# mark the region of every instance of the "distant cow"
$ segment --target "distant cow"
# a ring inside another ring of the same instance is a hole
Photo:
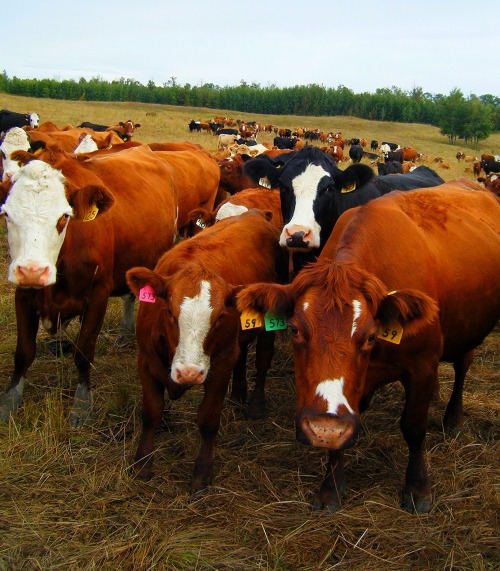
[[[196,131],[199,132],[201,131],[200,122],[201,121],[195,121],[193,118],[188,125],[190,132]]]
[[[279,149],[294,149],[296,143],[298,139],[295,137],[284,137],[278,136],[273,139],[273,145]]]
[[[115,124],[109,125],[102,125],[89,122],[83,122],[78,126],[84,128],[89,128],[93,130],[98,132],[109,131],[115,131],[119,135],[122,140],[127,141],[132,139],[135,130],[141,126],[139,123],[135,123],[129,119],[129,120]]]
[[[358,144],[353,144],[349,149],[349,156],[351,159],[353,163],[359,163],[363,157],[363,148]]]
[[[28,114],[22,114],[4,109],[0,111],[0,134],[5,132],[14,127],[20,127],[20,128],[28,126],[34,129],[38,127],[40,118],[38,114],[33,112]]]
[[[483,169],[487,176],[491,174],[492,173],[500,173],[500,162],[490,159],[483,159],[480,164],[482,169]]]
[[[400,145],[396,143],[388,142],[384,141],[381,143],[380,150],[381,152],[394,151],[400,148]],[[389,148],[384,148],[382,147],[386,146]]]
[[[398,162],[402,164],[403,160],[403,153],[400,151],[389,151],[385,153],[384,154],[384,158],[385,162],[389,162],[394,161]]]
[[[387,175],[399,173],[402,174],[403,170],[402,164],[396,161],[390,161],[385,163],[379,162],[377,164],[378,174],[382,176]]]
[[[372,151],[376,151],[378,148],[378,141],[376,140],[371,140],[370,147],[370,148]]]
[[[166,390],[170,399],[179,399],[188,389],[203,386],[203,395],[196,417],[201,443],[199,453],[195,461],[190,486],[191,493],[198,492],[211,483],[213,472],[214,445],[220,423],[222,408],[230,380],[233,374],[232,395],[235,401],[244,402],[246,397],[246,359],[249,343],[257,337],[256,360],[258,392],[256,396],[262,400],[264,382],[273,354],[273,332],[260,327],[247,329],[236,309],[234,295],[242,285],[258,282],[277,282],[283,270],[283,252],[278,243],[278,231],[260,211],[252,210],[241,215],[224,219],[193,237],[178,244],[161,258],[153,271],[146,268],[134,268],[127,273],[127,280],[133,292],[140,297],[142,288],[149,286],[156,297],[156,303],[141,303],[137,319],[136,334],[139,347],[138,363],[143,392],[142,431],[135,457],[134,467],[139,478],[150,479],[153,460],[155,435],[163,414]]]
[[[474,182],[453,181],[437,188],[390,194],[356,209],[345,212],[338,222],[319,260],[302,271],[290,285],[255,284],[243,289],[236,304],[240,311],[270,312],[287,318],[293,347],[297,398],[295,421],[296,438],[299,442],[328,451],[326,473],[313,504],[313,508],[337,511],[345,494],[344,450],[354,445],[361,430],[360,416],[368,407],[376,389],[398,380],[403,384],[405,400],[399,424],[409,451],[402,497],[402,506],[410,512],[425,513],[430,511],[432,497],[425,456],[425,441],[430,401],[439,384],[439,361],[453,362],[456,380],[444,415],[443,426],[447,433],[463,424],[462,396],[465,377],[472,362],[474,350],[494,328],[500,317],[500,202]],[[370,454],[365,454],[362,466],[364,471],[370,462]],[[349,470],[355,474],[356,464],[353,460]]]

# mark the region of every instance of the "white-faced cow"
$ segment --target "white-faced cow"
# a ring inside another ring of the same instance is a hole
[[[22,114],[4,109],[0,111],[0,134],[5,132],[14,127],[30,127],[35,129],[38,127],[40,118],[38,114],[33,112],[28,114]]]
[[[70,414],[70,425],[77,427],[89,422],[92,405],[90,371],[93,362],[97,337],[103,322],[109,297],[130,294],[124,274],[130,267],[141,265],[153,268],[161,254],[173,245],[176,228],[177,204],[176,172],[145,145],[117,153],[82,161],[59,151],[52,162],[58,169],[43,161],[33,160],[21,168],[11,179],[0,184],[1,215],[7,222],[7,236],[11,259],[8,274],[8,280],[17,286],[15,297],[18,336],[14,362],[14,370],[4,395],[0,396],[0,421],[5,422],[21,403],[25,378],[36,354],[36,337],[40,320],[48,331],[55,334],[59,325],[77,316],[81,316],[81,328],[75,347],[75,361],[78,371],[78,383],[73,407]]]
[[[317,509],[337,510],[345,493],[343,451],[355,443],[360,428],[360,415],[368,406],[375,391],[385,384],[398,381],[404,386],[406,399],[399,425],[410,451],[401,503],[405,509],[421,513],[429,512],[431,504],[431,492],[424,455],[424,443],[430,399],[438,384],[438,366],[440,361],[452,362],[455,370],[454,386],[444,417],[444,427],[447,431],[462,425],[462,393],[465,376],[472,361],[474,350],[494,328],[500,316],[500,200],[476,183],[460,180],[429,189],[392,193],[342,214],[317,263],[304,268],[290,285],[251,284],[239,294],[238,307],[240,311],[253,310],[287,316],[293,344],[297,393],[296,434],[300,442],[328,450],[329,459],[325,476],[314,504]]]

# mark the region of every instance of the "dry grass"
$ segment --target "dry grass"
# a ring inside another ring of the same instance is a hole
[[[466,419],[463,430],[454,437],[445,437],[440,424],[454,373],[449,365],[441,365],[441,395],[431,405],[427,448],[434,503],[430,515],[414,516],[399,509],[398,493],[403,481],[407,452],[398,424],[403,396],[400,386],[391,386],[378,393],[364,418],[360,442],[347,453],[347,499],[341,511],[334,515],[312,512],[309,506],[323,474],[325,454],[297,444],[294,437],[293,419],[294,401],[293,364],[286,336],[281,340],[268,381],[268,415],[261,421],[247,421],[241,411],[226,403],[216,450],[214,485],[198,496],[190,498],[187,487],[198,446],[194,415],[202,393],[195,389],[171,405],[157,443],[153,480],[147,483],[135,481],[127,474],[137,443],[140,426],[140,387],[136,365],[136,346],[118,347],[115,334],[120,318],[120,301],[112,299],[98,343],[93,379],[99,420],[92,428],[70,431],[66,421],[76,375],[71,357],[55,358],[44,350],[45,335],[40,332],[38,356],[30,372],[23,405],[7,426],[0,426],[0,570],[147,570],[287,571],[308,570],[382,571],[491,570],[499,568],[498,514],[499,434],[499,366],[500,330],[495,330],[479,349],[467,381],[464,399]],[[0,108],[41,111],[42,118],[62,125],[87,119],[104,122],[131,118],[143,124],[136,137],[141,141],[194,140],[214,144],[210,135],[190,135],[186,125],[192,116],[210,117],[210,111],[160,107],[156,118],[144,118],[149,106],[38,101],[0,96]],[[384,129],[385,138],[411,144],[427,153],[454,156],[456,149],[439,142],[438,132],[428,127],[380,125],[347,118],[315,119],[314,126],[326,123],[348,135],[382,138],[375,129]],[[6,283],[7,247],[3,227],[0,231],[0,269],[3,274],[0,299],[0,378],[3,385],[11,371],[15,342],[14,287]],[[279,125],[292,127],[307,121],[302,118],[279,118]]]

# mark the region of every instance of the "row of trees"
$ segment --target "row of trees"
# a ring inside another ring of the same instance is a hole
[[[248,84],[242,80],[239,85],[222,87],[209,83],[199,86],[179,85],[174,77],[159,87],[152,81],[144,85],[132,79],[123,78],[109,82],[97,77],[90,79],[71,80],[31,79],[9,78],[5,70],[0,76],[0,92],[31,97],[71,100],[104,101],[124,101],[224,109],[259,114],[319,116],[353,116],[370,120],[430,124],[438,127],[453,145],[460,139],[475,146],[495,131],[500,131],[500,98],[492,95],[465,97],[459,89],[454,90],[447,96],[430,94],[417,87],[407,93],[396,87],[377,89],[375,93],[356,93],[344,86],[329,88],[316,84],[279,88],[275,86],[262,87],[257,83]]]

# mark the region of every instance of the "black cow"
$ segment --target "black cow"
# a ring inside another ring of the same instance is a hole
[[[384,153],[384,158],[386,163],[389,162],[398,162],[402,164],[403,160],[403,153],[400,151],[391,151]]]
[[[279,149],[288,149],[293,150],[297,140],[297,138],[293,137],[282,137],[278,136],[273,139],[273,145]]]
[[[372,140],[370,146],[371,150],[376,151],[378,148],[378,141],[376,140]]]
[[[356,145],[360,145],[360,139],[358,138],[351,138],[348,142],[348,144],[352,146]]]
[[[381,195],[386,194],[394,190],[399,190],[403,191],[412,190],[418,188],[434,187],[443,184],[445,181],[434,171],[425,165],[421,165],[409,173],[403,174],[391,174],[383,176],[377,176],[370,183],[377,188]]]
[[[378,162],[377,165],[378,173],[380,176],[384,175],[397,174],[395,173],[403,174],[402,164],[396,161],[390,161],[385,163]]]
[[[391,151],[394,151],[401,147],[400,146],[400,145],[396,143],[387,142],[383,141],[380,146],[380,147],[384,147],[382,146],[387,145]]]
[[[234,135],[239,135],[239,131],[237,129],[227,128],[219,128],[216,132],[217,135],[223,134]]]
[[[363,156],[363,148],[358,144],[353,144],[349,149],[349,156],[353,162],[354,163],[359,163],[361,160]]]
[[[109,126],[110,125],[105,125],[97,124],[90,122],[83,122],[77,127],[82,128],[88,128],[93,130],[97,132],[104,132],[108,130]]]
[[[314,140],[319,140],[320,136],[320,132],[318,131],[306,131],[304,135],[304,139],[307,140],[313,141]]]
[[[192,120],[191,120],[188,126],[190,131],[190,132],[197,131],[201,131],[201,126],[199,121],[195,121],[194,119]]]
[[[487,176],[491,173],[500,173],[500,162],[492,159],[483,159],[480,163],[481,167],[485,172]]]
[[[4,133],[13,128],[14,127],[22,128],[26,126],[29,126],[33,128],[38,128],[40,116],[36,113],[23,114],[4,109],[0,110],[0,133]]]
[[[338,168],[332,157],[313,146],[306,146],[298,151],[272,158],[263,154],[245,163],[242,172],[258,185],[260,178],[266,178],[272,188],[279,188],[284,225],[280,238],[280,244],[293,252],[294,271],[299,271],[306,261],[312,261],[318,256],[327,240],[339,216],[350,208],[361,205],[396,188],[403,190],[435,186],[445,182],[426,166],[417,167],[413,173],[383,177],[375,177],[374,172],[369,166],[357,163],[350,166],[343,171]]]

